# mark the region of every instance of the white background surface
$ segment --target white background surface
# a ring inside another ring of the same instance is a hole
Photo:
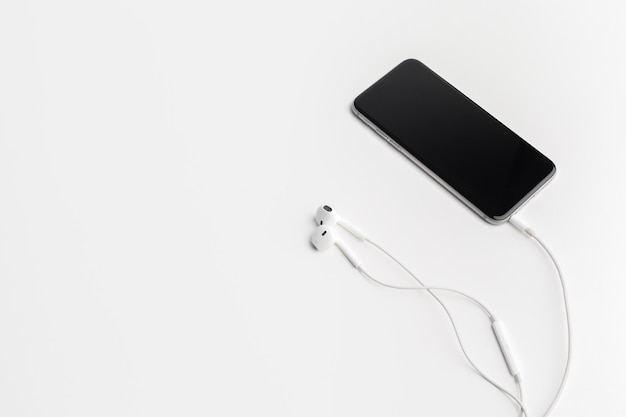
[[[426,295],[391,292],[369,284],[336,250],[318,254],[308,242],[316,206],[329,203],[411,267],[426,283],[463,289],[485,302],[506,324],[523,370],[528,410],[537,417],[548,404],[563,370],[565,344],[561,295],[552,267],[539,249],[511,227],[487,225],[360,122],[348,110],[353,98],[404,58],[417,57],[551,158],[559,168],[556,179],[520,213],[558,255],[569,287],[574,331],[574,355],[571,378],[554,416],[624,416],[626,383],[625,276],[626,31],[624,2],[409,1],[405,2],[232,2],[152,1],[60,2],[5,1],[0,4],[0,416],[390,416],[516,416],[513,404],[476,376],[464,362],[444,315]],[[447,296],[472,357],[492,376],[513,389],[485,318],[470,303]],[[377,276],[390,282],[409,283],[397,268],[348,236],[348,240]]]

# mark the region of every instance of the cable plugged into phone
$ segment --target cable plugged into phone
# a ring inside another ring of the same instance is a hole
[[[510,223],[517,229],[521,232],[529,237],[534,237],[535,233],[533,229],[532,229],[528,226],[522,221],[516,217],[511,216],[513,217],[509,218],[509,223]]]

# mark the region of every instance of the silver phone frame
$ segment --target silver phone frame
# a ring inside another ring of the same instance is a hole
[[[409,152],[397,143],[377,126],[357,110],[353,101],[350,108],[354,114],[369,127],[373,130],[387,142],[441,185],[449,192],[466,205],[480,217],[487,222],[491,224],[496,225],[505,223],[527,203],[531,199],[540,191],[552,180],[556,173],[556,166],[549,175],[515,205],[514,205],[510,215],[501,220],[494,219],[488,216],[442,179]]]

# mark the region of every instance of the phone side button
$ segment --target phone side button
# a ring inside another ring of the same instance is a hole
[[[386,134],[381,130],[377,128],[375,128],[376,133],[378,133],[384,140],[390,144],[395,148],[400,151],[400,147]]]

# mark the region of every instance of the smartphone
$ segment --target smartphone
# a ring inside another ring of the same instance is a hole
[[[557,169],[553,162],[422,63],[414,59],[409,59],[402,62],[361,94],[354,100],[352,109],[357,116],[409,159],[432,177],[486,221],[493,224],[503,223],[552,179]]]

